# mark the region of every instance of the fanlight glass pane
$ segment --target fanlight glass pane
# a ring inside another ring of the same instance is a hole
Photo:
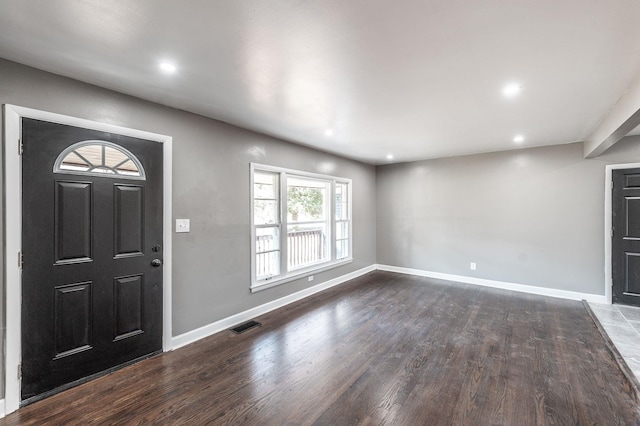
[[[75,144],[69,147],[62,152],[56,161],[53,172],[61,173],[98,174],[104,176],[118,177],[140,179],[145,179],[144,171],[140,162],[134,155],[124,148],[112,143],[104,141],[84,141]]]
[[[74,152],[70,152],[62,161],[61,168],[65,170],[80,171],[88,171],[91,167],[88,162],[79,156]]]
[[[90,145],[86,146],[82,146],[73,151],[81,156],[87,160],[91,165],[99,166],[103,164],[102,157],[102,145]]]

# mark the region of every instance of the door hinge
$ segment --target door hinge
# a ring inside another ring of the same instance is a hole
[[[611,185],[611,189],[614,189],[614,182],[612,179],[611,183],[610,187]]]
[[[612,227],[610,231],[610,237],[613,238],[614,236],[614,228]]]
[[[18,268],[21,269],[23,268],[24,264],[24,256],[22,251],[21,249],[18,253]]]
[[[17,376],[18,380],[21,380],[22,378],[22,365],[20,362],[17,367]]]
[[[24,150],[24,146],[22,141],[20,138],[18,141],[18,155],[23,155]]]

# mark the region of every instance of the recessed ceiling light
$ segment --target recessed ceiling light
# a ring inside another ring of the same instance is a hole
[[[332,134],[334,134],[332,129],[326,129],[324,133],[326,135],[324,136],[330,137],[334,135]]]
[[[518,95],[521,91],[522,90],[522,86],[518,83],[510,83],[503,87],[503,95],[507,97],[514,97]]]
[[[519,134],[520,135],[516,135],[513,139],[513,142],[518,143],[518,144],[524,142],[524,136]]]
[[[167,62],[161,62],[159,65],[160,68],[163,72],[168,73],[172,73],[176,72],[177,68],[176,67],[173,63]]]
[[[395,157],[391,154],[389,154],[386,156],[387,160],[391,160]]]

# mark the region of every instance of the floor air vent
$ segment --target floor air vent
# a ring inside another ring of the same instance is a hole
[[[263,325],[257,321],[251,320],[230,329],[233,333],[239,334],[244,332],[248,330]]]

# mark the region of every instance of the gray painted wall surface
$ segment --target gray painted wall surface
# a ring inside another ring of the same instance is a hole
[[[353,179],[354,199],[354,263],[316,275],[313,285],[375,263],[379,263],[482,278],[596,294],[604,294],[604,165],[640,161],[640,138],[626,138],[595,160],[583,160],[581,143],[385,166],[377,168],[278,140],[206,118],[88,85],[0,59],[0,104],[9,103],[174,136],[173,218],[191,218],[191,234],[174,234],[173,329],[174,336],[310,286],[304,279],[254,294],[249,293],[250,208],[249,191],[249,162],[254,162],[345,177]],[[468,270],[472,260],[479,265],[476,272]]]
[[[178,335],[215,321],[375,263],[375,167],[282,141],[200,116],[166,107],[75,81],[11,62],[0,60],[0,104],[8,103],[173,136],[173,218],[191,218],[191,234],[173,234],[173,334]],[[254,294],[250,294],[250,223],[249,162],[255,162],[353,179],[353,243],[354,263],[317,274],[311,284],[305,278]]]
[[[377,263],[444,273],[593,294],[604,295],[604,208],[605,164],[640,161],[640,150],[637,139],[628,138],[597,159],[585,161],[580,143],[382,166],[377,168]],[[477,262],[477,271],[470,270],[470,262]]]

